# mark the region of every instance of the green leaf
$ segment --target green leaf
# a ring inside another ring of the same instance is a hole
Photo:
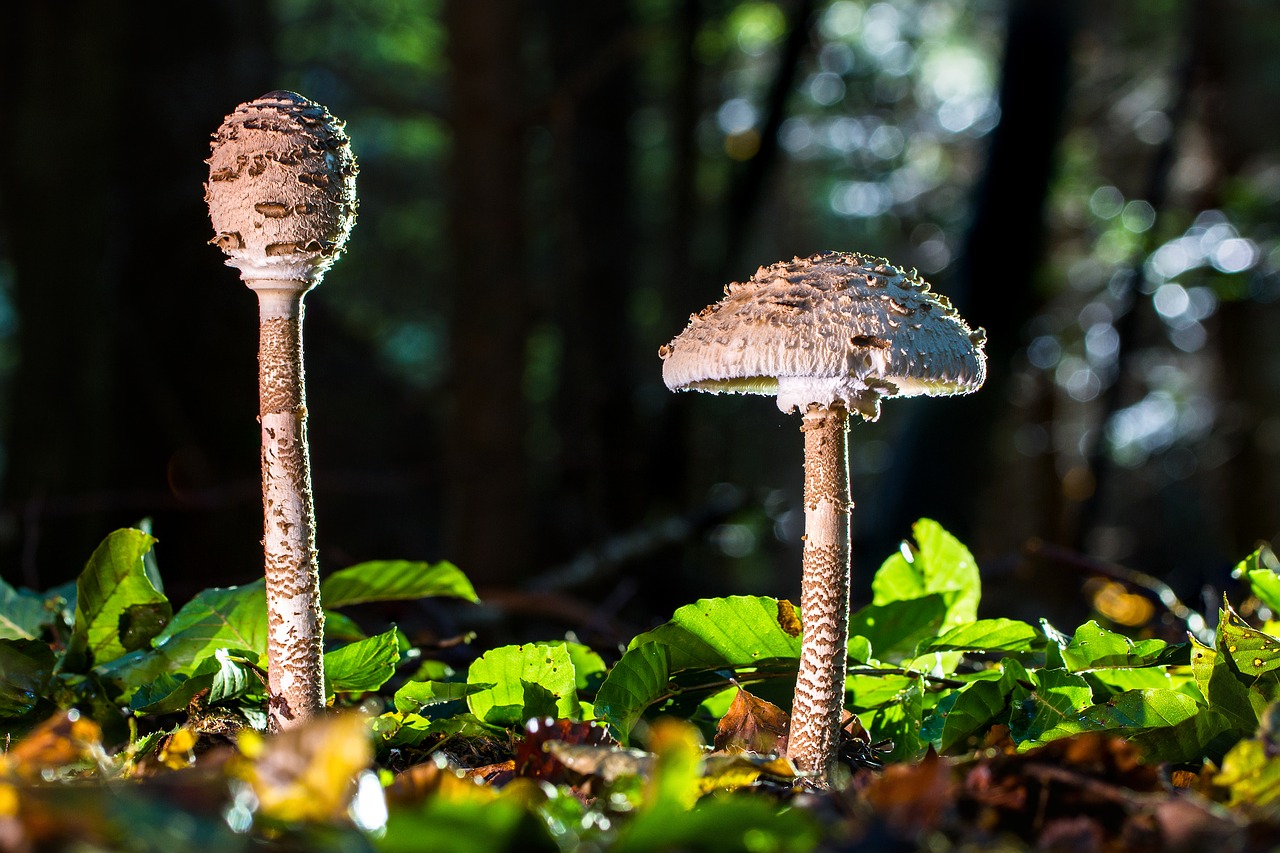
[[[212,704],[242,695],[263,684],[252,667],[252,662],[243,652],[224,649],[218,649],[211,660],[206,658],[206,666],[215,662],[218,668],[214,672],[207,701]]]
[[[1091,704],[1092,696],[1090,688],[1082,676],[1059,670],[1042,670],[1028,674],[1033,684],[1033,690],[1020,684],[1014,688],[1011,698],[1010,713],[1010,734],[1021,750],[1084,731],[1092,731],[1098,727],[1081,713]]]
[[[597,691],[604,680],[608,671],[608,667],[600,655],[589,647],[583,644],[574,642],[565,642],[566,646],[575,670],[576,687],[579,692],[593,693]]]
[[[1030,677],[1024,667],[1016,660],[1006,659],[1001,662],[998,678],[975,681],[960,689],[954,702],[944,713],[944,722],[938,740],[939,751],[948,752],[958,746],[966,745],[968,739],[1004,718],[1008,712],[1011,696],[1021,683],[1027,682]]]
[[[1146,667],[1134,669],[1122,668],[1096,670],[1084,674],[1087,681],[1093,689],[1095,697],[1104,697],[1118,694],[1137,689],[1173,689],[1185,680],[1185,675],[1176,682],[1169,669],[1162,667]]]
[[[852,710],[859,711],[871,710],[886,705],[895,703],[903,693],[911,688],[916,682],[916,677],[890,671],[878,676],[868,667],[849,674],[846,679],[847,706]]]
[[[120,644],[126,652],[150,648],[152,639],[167,625],[172,616],[172,608],[169,601],[164,601],[130,605],[120,614],[118,625],[118,636]]]
[[[426,681],[408,681],[394,693],[394,704],[396,711],[402,714],[418,713],[424,708],[464,699],[471,694],[490,689],[496,685],[487,683],[469,684],[454,682]]]
[[[1258,676],[1280,669],[1280,639],[1253,629],[1224,601],[1217,631],[1217,651],[1231,658],[1238,670],[1246,675]]]
[[[1226,754],[1221,771],[1213,778],[1213,785],[1226,788],[1230,791],[1230,807],[1247,806],[1266,809],[1274,806],[1280,797],[1280,760],[1271,754],[1265,743],[1258,739],[1247,739],[1239,742]]]
[[[1194,698],[1174,690],[1157,689],[1129,691],[1088,709],[1085,715],[1101,729],[1114,729],[1133,730],[1153,728],[1167,728],[1183,722],[1198,713],[1199,707]]]
[[[1136,732],[1124,731],[1123,735],[1141,749],[1148,762],[1192,763],[1198,764],[1206,760],[1218,763],[1230,747],[1238,741],[1240,736],[1222,716],[1210,708],[1199,706],[1195,714],[1184,720],[1167,727],[1158,727]]]
[[[898,694],[897,700],[860,717],[867,729],[872,743],[888,740],[894,744],[887,757],[890,761],[901,762],[915,760],[924,745],[921,738],[922,718],[924,713],[923,700],[923,679],[911,679],[911,684]]]
[[[1101,627],[1096,621],[1092,620],[1078,628],[1070,642],[1065,646],[1060,646],[1062,658],[1067,669],[1072,672],[1082,672],[1098,669],[1116,667],[1139,667],[1152,665],[1161,662],[1169,647],[1166,642],[1156,639],[1144,640],[1136,643],[1124,636]]]
[[[267,650],[267,629],[265,583],[260,580],[243,586],[207,589],[199,593],[180,609],[164,631],[154,639],[153,646],[167,659],[180,667],[196,664],[220,648],[231,647],[255,652],[259,657],[259,664],[265,662]]]
[[[357,693],[375,691],[393,677],[400,660],[400,649],[397,629],[393,628],[383,633],[333,650],[324,654],[324,670],[327,696],[336,693]]]
[[[205,690],[209,691],[205,701],[212,704],[242,695],[262,685],[242,650],[217,649],[214,654],[203,659],[190,674],[164,672],[148,683],[141,685],[133,694],[129,707],[135,714],[154,714],[173,713],[185,710],[196,695]]]
[[[0,639],[29,640],[38,639],[45,626],[53,622],[53,614],[46,608],[44,598],[25,590],[17,590],[0,578]]]
[[[1040,623],[1041,629],[1045,636],[1047,641],[1045,648],[1045,661],[1043,669],[1065,669],[1065,663],[1062,657],[1061,650],[1071,643],[1071,639],[1053,626],[1045,619],[1041,618]]]
[[[1256,550],[1237,565],[1232,573],[1234,577],[1243,577],[1247,580],[1254,595],[1274,613],[1280,614],[1280,574],[1277,574],[1277,558],[1268,545]]]
[[[1252,703],[1248,685],[1231,664],[1229,657],[1201,644],[1193,638],[1192,643],[1191,664],[1196,684],[1209,707],[1219,714],[1242,734],[1251,732],[1257,727],[1257,714]]]
[[[917,655],[939,651],[991,652],[1016,652],[1031,651],[1044,641],[1044,637],[1038,629],[1024,622],[1007,619],[985,619],[954,627],[937,637],[922,642],[916,651]]]
[[[742,796],[707,797],[691,810],[668,807],[647,809],[622,826],[615,844],[609,848],[617,853],[666,850],[737,851],[745,850],[774,851],[778,853],[805,853],[815,848],[821,836],[820,826],[806,811],[798,809],[779,810],[776,806],[762,798]]]
[[[625,746],[633,727],[648,707],[669,695],[668,686],[670,671],[668,645],[656,642],[648,642],[629,649],[610,671],[596,694],[594,709],[596,717],[604,720],[614,727],[614,733]]]
[[[884,562],[872,580],[873,605],[920,598],[932,593],[942,594],[946,609],[943,627],[948,628],[975,620],[981,592],[981,583],[977,565],[969,550],[932,519],[921,519],[913,525],[914,547],[905,542],[903,548]]]
[[[95,665],[111,661],[131,650],[144,647],[168,622],[172,612],[167,598],[155,588],[146,573],[143,557],[156,540],[140,530],[122,529],[110,534],[95,550],[78,580],[74,627],[64,666],[78,668],[86,651]],[[129,644],[128,648],[122,641],[122,629]]]
[[[847,653],[849,665],[866,664],[872,660],[872,647],[869,639],[863,635],[853,634],[849,637]]]
[[[800,633],[794,626],[794,610],[789,602],[767,597],[733,596],[724,598],[703,599],[677,609],[669,622],[634,638],[627,648],[634,649],[646,643],[659,643],[669,647],[669,668],[672,673],[696,669],[719,669],[754,666],[766,661],[782,659],[799,660]]]
[[[376,847],[379,853],[421,853],[425,851],[469,850],[479,853],[500,853],[504,851],[527,851],[531,853],[553,853],[558,849],[548,835],[546,826],[518,801],[480,795],[472,796],[427,796],[418,807],[396,809],[391,812],[384,831],[379,835]]]
[[[467,696],[468,705],[475,716],[488,723],[503,725],[522,723],[529,717],[546,713],[548,700],[557,718],[572,718],[580,712],[576,691],[576,677],[571,658],[564,643],[554,645],[528,644],[501,647],[490,650],[472,664],[468,673],[468,684],[493,684],[488,688]]]
[[[898,601],[887,601],[866,606],[850,616],[849,629],[851,637],[862,637],[869,645],[872,654],[882,661],[900,662],[913,655],[917,645],[929,638],[939,636],[947,616],[947,603],[941,594],[933,593],[920,598]]]
[[[354,642],[369,638],[366,632],[352,619],[341,612],[330,610],[325,610],[325,617],[323,633],[326,642],[337,641]]]
[[[221,648],[237,648],[254,665],[264,669],[267,664],[267,625],[264,581],[259,581],[239,587],[213,588],[200,592],[175,614],[165,630],[153,640],[154,651],[135,651],[95,668],[95,673],[116,687],[121,701],[129,701],[134,690],[155,680],[163,673],[190,676]]]
[[[429,597],[452,597],[474,602],[479,600],[469,580],[456,566],[448,562],[430,563],[397,560],[365,562],[336,572],[323,580],[321,586],[321,599],[325,607],[334,608],[375,601],[411,600]]]
[[[747,682],[780,676],[793,678],[799,655],[801,626],[791,602],[767,597],[735,596],[715,599],[704,599],[677,609],[670,621],[633,639],[626,654],[605,679],[595,699],[595,713],[616,727],[615,734],[623,739],[648,707],[677,695],[722,690],[733,673]],[[861,640],[850,647],[865,654],[868,646]],[[667,683],[677,677],[680,683]]]
[[[466,738],[481,738],[510,737],[504,729],[483,722],[471,714],[465,713],[435,720],[413,713],[385,713],[371,720],[371,729],[384,747],[390,748],[420,745],[429,738],[455,736]]]
[[[34,709],[42,697],[46,695],[56,662],[55,656],[47,644],[38,640],[0,638],[0,718],[19,717]]]

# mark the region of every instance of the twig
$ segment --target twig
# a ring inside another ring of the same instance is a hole
[[[1212,632],[1203,616],[1183,603],[1168,584],[1150,575],[1134,569],[1085,555],[1033,538],[1024,548],[1028,557],[1073,570],[1079,573],[1091,573],[1118,580],[1148,591],[1171,614],[1182,622],[1190,633],[1203,642],[1212,642]]]

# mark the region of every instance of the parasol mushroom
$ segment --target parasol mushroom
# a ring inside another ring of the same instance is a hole
[[[210,241],[228,255],[227,265],[239,268],[242,280],[258,295],[260,316],[259,387],[263,485],[265,574],[269,629],[268,646],[269,727],[274,731],[291,728],[324,708],[322,649],[323,615],[320,603],[307,435],[302,342],[303,297],[318,283],[343,250],[355,219],[357,166],[342,124],[322,106],[290,91],[274,91],[236,108],[212,136],[206,199],[216,236]]]
[[[801,655],[790,724],[788,756],[820,786],[829,786],[836,758],[844,695],[850,587],[850,501],[846,433],[850,411],[874,422],[882,397],[965,394],[979,389],[985,377],[984,331],[970,329],[945,297],[932,293],[927,282],[880,259],[856,254],[828,252],[760,268],[748,282],[727,285],[724,299],[691,317],[688,327],[660,351],[665,383],[672,390],[776,395],[781,411],[801,410],[805,447],[805,526],[801,604],[804,625]]]

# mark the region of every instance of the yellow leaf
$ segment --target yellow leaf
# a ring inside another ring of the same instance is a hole
[[[367,721],[358,714],[337,714],[318,718],[297,728],[266,739],[247,730],[237,738],[241,753],[233,759],[228,772],[250,784],[259,803],[259,813],[264,817],[285,822],[345,822],[359,773],[371,764],[373,755]]]
[[[44,769],[57,770],[89,757],[92,751],[100,748],[102,732],[100,726],[91,720],[81,717],[78,711],[72,710],[52,717],[39,725],[8,752],[7,763],[14,773],[22,778],[33,779],[40,778]]]
[[[788,759],[770,756],[756,756],[743,753],[712,753],[706,757],[702,777],[699,783],[699,793],[704,794],[717,790],[731,790],[752,785],[762,776],[767,776],[780,780],[794,780],[797,775],[796,769]]]
[[[12,785],[0,783],[0,818],[11,817],[15,816],[18,811],[19,801],[17,789]]]
[[[653,723],[649,732],[649,745],[655,756],[653,771],[646,785],[645,809],[675,806],[687,809],[692,807],[702,793],[700,784],[702,755],[702,744],[696,728],[685,721],[663,716]]]
[[[190,728],[182,727],[171,734],[164,742],[157,756],[158,760],[165,766],[171,769],[182,769],[191,765],[195,758],[193,750],[199,740],[199,734]]]
[[[443,755],[437,754],[427,761],[410,767],[397,774],[386,790],[387,798],[396,803],[412,803],[421,801],[429,797],[438,798],[455,803],[465,802],[486,803],[496,800],[497,794],[492,788],[478,783],[476,779],[450,766]]]

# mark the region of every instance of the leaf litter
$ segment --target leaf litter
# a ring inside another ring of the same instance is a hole
[[[0,625],[19,626],[0,638],[0,849],[245,850],[785,850],[850,849],[1253,850],[1280,845],[1280,639],[1248,615],[1280,612],[1280,590],[1269,554],[1251,554],[1236,572],[1246,586],[1240,608],[1224,600],[1216,643],[1127,636],[1092,620],[1072,634],[1006,619],[975,619],[980,579],[968,550],[933,522],[921,521],[913,545],[886,560],[871,604],[856,613],[841,751],[845,781],[830,792],[812,791],[786,758],[788,714],[771,700],[789,694],[802,615],[786,600],[746,596],[703,600],[676,611],[669,622],[639,636],[612,667],[581,644],[550,642],[487,649],[472,669],[434,665],[397,630],[369,637],[356,624],[325,660],[333,712],[284,735],[265,735],[261,588],[205,592],[173,615],[142,565],[152,540],[133,530],[114,533],[88,563],[73,607],[33,607],[55,597],[0,586]],[[338,606],[421,593],[474,601],[470,583],[452,567],[390,560],[347,569]]]

